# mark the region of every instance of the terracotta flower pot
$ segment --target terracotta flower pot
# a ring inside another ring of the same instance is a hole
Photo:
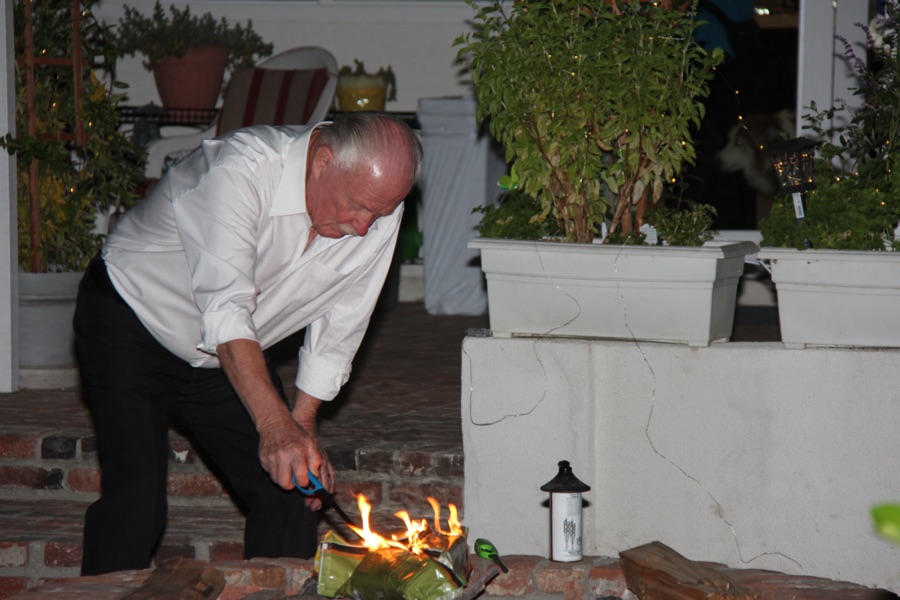
[[[190,49],[183,57],[161,60],[155,67],[153,73],[162,104],[166,109],[211,109],[215,107],[221,90],[228,50],[225,46],[209,46]]]

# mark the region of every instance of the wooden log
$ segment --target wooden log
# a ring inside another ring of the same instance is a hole
[[[641,600],[757,600],[757,596],[744,586],[738,584],[732,579],[709,564],[691,561],[660,542],[656,541],[620,553],[620,562],[628,588]]]
[[[172,557],[162,562],[139,588],[125,596],[123,600],[204,600],[217,598],[225,586],[225,579],[222,573],[203,561],[181,557]]]
[[[283,590],[261,590],[242,597],[242,600],[286,600],[287,596]]]
[[[484,591],[488,584],[496,577],[500,574],[500,567],[493,562],[476,555],[470,556],[470,563],[472,567],[468,582],[462,595],[459,600],[472,600]]]

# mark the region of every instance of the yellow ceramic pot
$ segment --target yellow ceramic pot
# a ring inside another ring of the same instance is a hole
[[[384,111],[386,101],[396,99],[396,83],[394,73],[390,67],[380,69],[375,73],[366,73],[362,62],[356,61],[356,69],[352,70],[348,67],[344,67],[340,70],[336,92],[337,110],[342,112],[359,111]]]
[[[383,76],[369,75],[350,75],[339,77],[336,93],[338,104],[338,110],[345,112],[350,111],[383,111],[385,106],[387,87],[387,82]]]

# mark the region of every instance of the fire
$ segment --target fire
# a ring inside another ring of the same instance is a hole
[[[455,537],[463,535],[464,531],[458,518],[456,506],[452,504],[448,505],[450,515],[447,520],[448,531],[444,531],[441,526],[440,516],[441,510],[439,502],[431,497],[426,498],[434,511],[434,529],[430,528],[426,519],[413,520],[407,511],[399,511],[394,515],[402,520],[406,526],[406,532],[399,536],[395,535],[389,540],[373,531],[370,526],[371,505],[362,493],[357,496],[358,505],[362,519],[362,529],[349,524],[352,530],[359,535],[365,547],[374,551],[379,549],[392,547],[407,550],[415,554],[422,554],[429,546],[428,541],[435,533],[439,536]]]
[[[440,524],[440,516],[441,510],[439,502],[433,498],[429,497],[426,499],[432,507],[434,514],[434,531],[440,535],[457,536],[462,535],[463,531],[460,521],[458,519],[456,506],[452,504],[448,505],[450,514],[448,518],[447,524],[451,531],[447,532],[443,531]]]

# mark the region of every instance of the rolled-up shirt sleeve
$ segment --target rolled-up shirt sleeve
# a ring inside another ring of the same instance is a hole
[[[366,237],[372,247],[366,250],[371,253],[364,267],[360,269],[354,282],[326,314],[308,325],[304,344],[299,353],[299,366],[295,382],[297,388],[321,400],[332,400],[349,379],[352,361],[363,339],[391,264],[403,210],[402,204],[394,213],[378,220]]]
[[[203,352],[214,354],[217,345],[236,339],[259,340],[252,317],[256,304],[257,291],[253,276],[256,253],[256,232],[262,205],[258,188],[246,179],[246,175],[237,170],[216,166],[209,170],[194,189],[178,198],[173,207],[178,234],[184,250],[191,276],[192,293],[201,315],[201,338],[196,347]]]

